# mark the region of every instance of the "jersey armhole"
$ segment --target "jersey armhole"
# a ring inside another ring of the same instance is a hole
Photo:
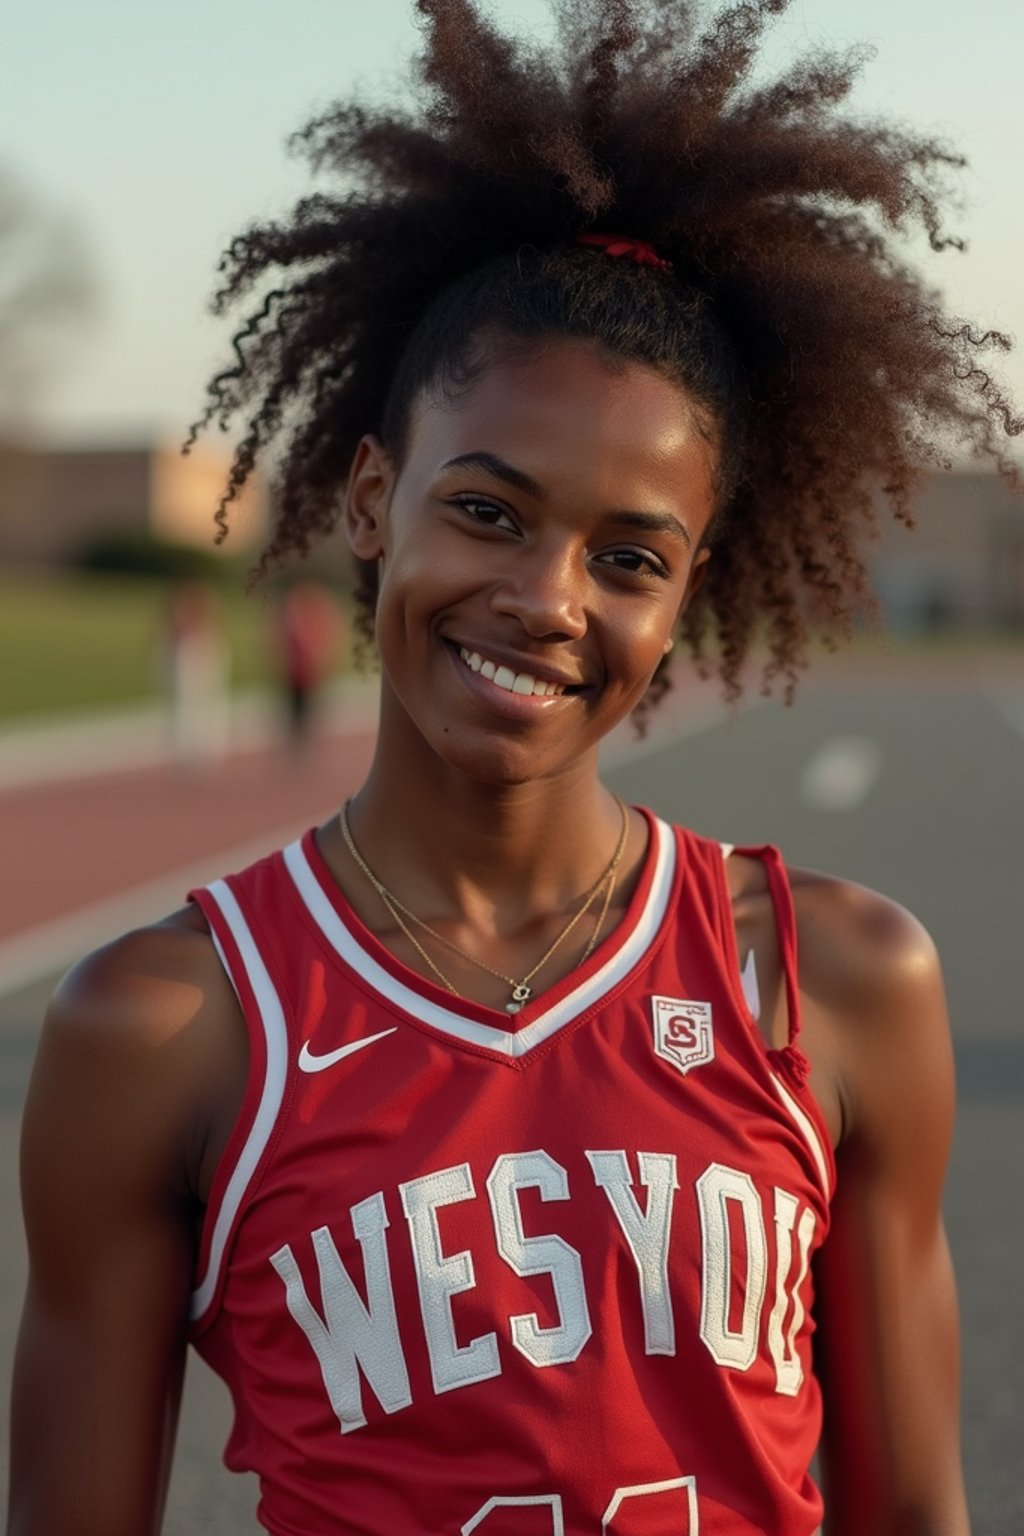
[[[791,887],[780,851],[774,845],[742,846],[722,844],[718,870],[724,901],[723,937],[736,992],[765,1055],[777,1093],[809,1145],[827,1202],[836,1184],[836,1164],[827,1123],[809,1083],[810,1063],[798,1042],[801,1029],[801,1010],[798,971],[797,927]],[[786,1046],[774,1049],[765,1040],[748,1001],[740,968],[725,861],[733,854],[761,860],[765,868],[775,921],[776,937],[783,965],[787,998],[788,1038]]]
[[[772,845],[740,846],[724,843],[720,845],[722,856],[719,865],[724,897],[723,912],[723,936],[736,985],[752,1024],[758,1023],[758,1009],[752,1006],[752,999],[757,998],[756,970],[753,974],[753,950],[741,966],[732,914],[732,904],[725,870],[726,860],[734,854],[760,861],[765,869],[773,912],[776,941],[783,967],[787,1004],[787,1048],[796,1051],[801,1029],[801,1009],[798,973],[797,928],[791,889],[780,852]]]
[[[237,1225],[275,1137],[288,1082],[289,1029],[283,994],[273,979],[236,894],[227,881],[221,880],[188,894],[206,918],[220,961],[240,1003],[246,1023],[250,1060],[243,1104],[213,1178],[201,1231],[190,1311],[190,1338],[194,1340],[213,1323],[219,1305],[227,1261]]]

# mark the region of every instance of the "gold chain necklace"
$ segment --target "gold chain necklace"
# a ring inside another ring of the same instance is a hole
[[[341,807],[339,821],[345,843],[354,861],[377,893],[394,920],[431,970],[449,992],[458,995],[457,988],[436,964],[410,929],[405,918],[471,964],[504,981],[511,989],[511,997],[504,1010],[516,1014],[533,994],[530,983],[580,922],[604,889],[604,896],[598,921],[578,965],[583,964],[593,951],[607,916],[616,879],[616,872],[624,852],[628,834],[628,812],[622,800],[616,796],[622,818],[620,834],[612,859],[585,897],[581,905],[532,969],[519,980],[500,972],[469,954],[442,934],[438,933],[401,902],[383,883],[366,862],[354,842],[348,819],[348,801]]]

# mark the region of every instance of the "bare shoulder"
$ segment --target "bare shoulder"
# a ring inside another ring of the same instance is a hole
[[[787,870],[798,925],[801,983],[813,984],[817,991],[851,993],[886,991],[891,985],[923,980],[938,967],[937,951],[925,927],[903,906],[876,891],[850,881],[807,869],[790,866]],[[729,860],[730,888],[738,923],[746,920],[753,926],[774,925],[765,864],[758,858],[736,855]]]
[[[849,881],[803,869],[790,869],[789,874],[798,926],[802,981],[815,994],[825,994],[840,1007],[884,1004],[895,996],[907,1000],[916,992],[933,987],[940,973],[936,946],[924,925],[905,907],[878,892]]]
[[[133,1137],[140,1148],[162,1146],[183,1186],[201,1183],[206,1146],[216,1137],[216,1127],[236,1109],[245,1080],[244,1032],[237,1003],[200,912],[187,907],[159,923],[127,933],[81,960],[61,981],[47,1010],[27,1105],[26,1121],[29,1145],[36,1127],[59,1132],[61,1125],[77,1126],[85,1105],[94,1121],[102,1116],[107,1133],[120,1128],[128,1145]]]
[[[188,907],[156,924],[127,933],[81,960],[61,981],[50,1004],[44,1028],[43,1049],[57,1049],[82,1059],[92,1073],[106,1061],[141,1071],[148,1060],[169,1086],[179,1079],[202,1079],[206,1062],[230,1029],[237,1006],[202,916]]]
[[[893,1095],[912,1086],[920,1103],[951,1104],[951,1055],[940,964],[935,945],[924,926],[898,902],[854,882],[802,868],[787,869],[797,924],[799,979],[803,1025],[801,1042],[811,1065],[811,1085],[828,1122],[834,1143],[846,1143],[894,1108]],[[739,952],[755,956],[762,1006],[761,1028],[770,1044],[782,1045],[788,1036],[789,1018],[772,900],[765,863],[758,858],[734,854],[727,863]]]
[[[940,960],[935,944],[924,925],[904,907],[884,895],[852,882],[803,869],[789,870],[798,930],[799,970],[808,1052],[829,1060],[842,1104],[844,1139],[871,1134],[875,1125],[898,1109],[908,1121],[918,1118],[907,1101],[945,1121],[952,1113],[952,1055]]]
[[[48,1012],[48,1028],[73,1036],[86,1035],[94,1046],[106,1041],[111,1046],[142,1050],[168,1042],[194,1018],[204,1000],[229,988],[206,925],[199,911],[189,906],[152,925],[126,933],[80,960],[59,982]]]
[[[59,1018],[80,1018],[83,1028],[109,1021],[112,1012],[136,1000],[134,995],[145,978],[166,972],[169,978],[178,969],[188,972],[203,964],[206,950],[213,950],[208,931],[199,913],[189,905],[153,924],[129,931],[81,958],[64,974],[54,993],[50,1013]]]

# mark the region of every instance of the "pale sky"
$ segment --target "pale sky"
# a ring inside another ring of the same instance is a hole
[[[96,315],[63,354],[36,416],[37,429],[55,441],[111,441],[180,435],[201,401],[207,374],[224,358],[228,329],[205,314],[217,256],[232,235],[253,218],[284,212],[311,184],[304,164],[287,156],[283,142],[312,112],[357,84],[375,94],[400,88],[401,62],[415,44],[411,0],[159,0],[0,0],[0,165],[17,175],[40,203],[71,218],[89,255],[98,294]],[[854,100],[864,113],[883,111],[954,140],[972,163],[963,184],[968,203],[956,226],[971,242],[966,257],[951,253],[928,268],[958,311],[1020,337],[1020,354],[1002,366],[1005,378],[1024,400],[1024,290],[1020,278],[1024,241],[1024,120],[1019,73],[1024,53],[1024,4],[1019,0],[979,0],[958,7],[937,0],[796,0],[773,32],[769,58],[784,59],[802,43],[871,43],[878,49]],[[501,19],[542,28],[548,11],[542,0],[499,0],[492,8]]]

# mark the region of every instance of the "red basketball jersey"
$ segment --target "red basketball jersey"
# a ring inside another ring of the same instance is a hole
[[[278,1536],[811,1536],[822,1507],[808,1470],[820,1429],[820,1393],[811,1371],[811,1259],[825,1235],[835,1164],[795,1038],[783,1052],[765,1048],[743,992],[721,847],[650,817],[650,851],[625,919],[581,968],[510,1016],[456,997],[399,964],[351,912],[311,836],[196,894],[245,1011],[253,1065],[244,1108],[210,1197],[194,1296],[194,1343],[232,1389],[236,1417],[225,1460],[261,1476],[260,1520]],[[795,929],[788,886],[775,850],[761,850],[771,880],[796,1031]]]

